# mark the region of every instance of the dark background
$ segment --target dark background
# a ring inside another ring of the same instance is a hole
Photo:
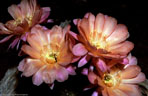
[[[114,1],[110,1],[99,2],[102,0],[48,0],[38,0],[38,4],[39,3],[41,7],[48,7],[48,5],[51,9],[51,15],[48,17],[54,20],[54,23],[50,24],[47,24],[47,27],[50,28],[54,25],[56,24],[58,25],[66,20],[72,20],[76,18],[83,18],[84,14],[88,12],[92,12],[95,16],[96,14],[101,12],[102,13],[116,18],[119,24],[120,23],[125,24],[128,28],[130,35],[131,36],[127,39],[131,41],[136,45],[132,51],[132,54],[137,57],[138,61],[138,64],[146,75],[148,78],[148,38],[147,34],[148,32],[148,28],[147,23],[148,19],[147,3],[142,1],[143,0],[131,2],[130,3],[123,0],[118,2]],[[18,85],[16,91],[18,94],[22,94],[37,95],[42,94],[42,96],[47,96],[45,95],[52,96],[89,96],[92,92],[92,90],[86,92],[82,92],[83,87],[84,87],[89,84],[87,77],[83,76],[78,73],[78,75],[76,76],[70,76],[68,80],[62,83],[55,83],[55,87],[53,91],[49,89],[48,85],[44,84],[38,87],[32,84],[31,76],[30,78],[20,77],[21,72],[18,75],[19,80]],[[10,44],[11,40],[5,43],[1,44],[0,45],[0,79],[2,79],[7,69],[18,65],[20,61],[24,58],[23,57],[19,57],[17,56],[18,52],[14,49],[7,50],[9,44]],[[5,23],[7,20],[11,20],[12,18],[9,14],[7,10],[8,7],[12,4],[17,4],[21,1],[19,0],[3,0],[5,1],[0,3],[0,22],[1,22]],[[72,26],[71,30],[76,31],[78,31],[77,30],[73,23],[71,22],[71,26]],[[4,38],[0,35],[0,39]]]

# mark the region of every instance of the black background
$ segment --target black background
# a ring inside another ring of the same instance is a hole
[[[119,2],[113,1],[106,1],[102,2],[101,0],[52,0],[38,0],[38,5],[39,3],[41,7],[50,7],[51,9],[51,15],[48,17],[54,20],[54,23],[50,24],[46,24],[46,27],[51,28],[54,24],[58,25],[66,20],[72,20],[76,18],[83,18],[84,14],[88,12],[92,12],[95,16],[98,13],[102,13],[116,18],[119,24],[120,23],[125,24],[128,28],[130,35],[131,36],[127,39],[131,41],[136,45],[132,51],[132,54],[137,57],[138,61],[138,65],[141,67],[143,72],[148,76],[148,35],[147,37],[148,29],[148,18],[147,3],[142,1],[127,2],[123,0],[117,1]],[[32,84],[31,76],[30,78],[20,77],[21,72],[18,75],[19,80],[18,85],[16,91],[18,94],[22,94],[37,95],[42,94],[42,96],[47,96],[45,95],[52,96],[90,96],[90,95],[92,91],[86,92],[82,92],[83,87],[84,87],[89,84],[87,77],[83,76],[78,73],[78,75],[76,76],[70,76],[68,80],[62,83],[55,83],[56,85],[53,91],[49,89],[48,85],[44,84],[38,87]],[[24,58],[23,57],[19,57],[17,56],[18,52],[14,49],[7,50],[9,43],[10,45],[11,39],[7,42],[2,44],[0,44],[0,79],[3,78],[4,74],[8,68],[10,68],[18,65],[20,61]],[[21,1],[19,0],[3,0],[5,1],[0,3],[0,22],[6,23],[5,22],[12,19],[7,10],[8,7],[12,4],[17,4]],[[77,31],[76,26],[71,22],[71,30],[76,31]],[[66,95],[66,93],[70,94],[74,93],[76,95]],[[0,35],[0,39],[4,38]]]

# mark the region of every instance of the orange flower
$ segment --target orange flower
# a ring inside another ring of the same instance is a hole
[[[115,66],[110,69],[110,71],[102,72],[99,68],[98,73],[98,74],[93,72],[92,69],[88,74],[88,78],[91,83],[97,86],[99,86],[97,90],[94,92],[92,96],[98,96],[98,95],[101,89],[101,94],[104,96],[141,96],[141,93],[139,88],[137,84],[144,81],[146,79],[144,73],[142,73],[140,67],[136,65],[137,61],[136,58],[130,55],[128,56],[129,62],[129,64],[125,65],[122,69],[121,65],[120,67]],[[99,66],[100,65],[96,66],[99,67]]]
[[[18,5],[10,5],[12,6],[8,7],[8,11],[10,14],[14,19],[15,20],[11,20],[7,22],[5,23],[7,24],[4,24],[0,23],[0,34],[6,34],[10,35],[4,38],[4,39],[0,41],[0,43],[2,43],[8,40],[12,37],[15,36],[15,40],[11,43],[9,47],[13,48],[18,42],[18,47],[19,45],[20,40],[22,40],[26,41],[26,40],[28,33],[33,26],[37,24],[41,23],[47,19],[47,16],[48,18],[50,12],[50,8],[49,7],[45,7],[41,8],[37,5],[36,0],[22,0],[20,4]]]
[[[122,58],[126,56],[133,48],[134,47],[133,43],[129,42],[130,41],[125,41],[129,36],[128,30],[127,30],[126,26],[121,24],[117,24],[117,20],[115,18],[104,15],[100,13],[95,17],[93,14],[89,13],[87,13],[84,17],[83,19],[75,19],[74,22],[77,26],[80,34],[78,35],[74,34],[76,33],[71,32],[71,35],[79,41],[81,42],[77,44],[73,47],[73,54],[77,56],[83,56],[87,54],[97,57],[101,56],[109,58]]]
[[[24,76],[28,77],[32,75],[33,75],[33,82],[35,85],[39,85],[43,82],[50,84],[51,84],[56,80],[60,82],[62,82],[68,79],[68,75],[71,74],[71,75],[75,75],[75,73],[74,69],[70,64],[72,60],[73,56],[70,50],[68,45],[69,43],[67,39],[68,39],[68,34],[70,27],[71,26],[68,26],[63,29],[62,28],[58,26],[54,26],[51,30],[49,30],[46,28],[45,28],[38,25],[31,29],[31,34],[29,34],[27,40],[30,45],[23,45],[22,48],[23,51],[31,57],[29,58],[27,58],[21,61],[18,67],[19,70],[22,71]]]

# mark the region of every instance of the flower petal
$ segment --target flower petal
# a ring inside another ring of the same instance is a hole
[[[0,40],[0,43],[3,43],[7,41],[13,36],[15,35],[10,35],[4,38],[5,39]]]
[[[48,7],[43,7],[42,10],[42,15],[40,20],[39,23],[43,23],[42,22],[46,20],[44,19],[47,19],[50,13],[50,10],[52,10]]]
[[[112,52],[114,54],[126,55],[134,48],[134,44],[132,42],[126,41],[124,42],[119,44],[109,47],[110,52]]]
[[[80,43],[79,43],[74,46],[72,51],[75,56],[82,56],[86,54],[88,52],[86,48],[85,50],[85,47]]]
[[[27,45],[23,45],[21,49],[27,54],[33,58],[38,59],[40,58],[40,53],[31,47]]]
[[[107,66],[105,62],[103,60],[99,59],[98,60],[97,64],[96,62],[97,66],[98,67],[99,67],[102,72],[106,72],[107,70]]]
[[[90,60],[91,56],[89,55],[85,55],[78,63],[78,67],[82,67],[83,66]]]
[[[68,79],[68,72],[64,67],[60,66],[58,66],[56,72],[56,79],[58,82],[62,82]]]
[[[97,82],[95,82],[97,79],[97,77],[93,72],[89,72],[88,74],[88,78],[90,82],[90,83],[95,84]]]
[[[76,68],[72,66],[68,66],[66,69],[70,75],[76,75],[75,68],[76,70]]]
[[[137,85],[129,84],[119,84],[121,85],[117,88],[119,89],[126,93],[128,96],[141,96],[141,92],[138,87]]]
[[[118,24],[115,30],[106,40],[109,44],[110,45],[114,45],[124,41],[128,38],[129,34],[127,29],[125,25],[119,24]]]
[[[52,67],[49,65],[47,65],[47,66],[43,71],[42,75],[43,79],[44,82],[48,84],[51,84],[55,81],[56,77],[56,69],[53,65]]]
[[[121,72],[121,78],[124,79],[128,79],[136,77],[141,71],[140,67],[135,65],[132,65],[128,67],[122,71]]]
[[[146,78],[144,73],[140,72],[142,73],[139,73],[137,77],[129,79],[124,79],[123,78],[122,83],[135,83],[133,84],[143,82]]]
[[[24,67],[23,74],[21,74],[27,77],[28,77],[36,73],[43,65],[41,61],[37,59],[28,59],[30,58],[26,59],[19,64],[21,65],[17,68],[21,69],[21,67],[23,64],[24,62]],[[23,67],[22,66],[22,68],[23,68]]]
[[[20,8],[16,5],[10,5],[12,6],[8,7],[8,11],[12,17],[16,20],[16,19],[21,18],[22,15],[21,12]],[[24,1],[26,0],[22,0]],[[25,9],[26,9],[26,8],[25,7]]]
[[[43,81],[42,74],[44,70],[46,67],[46,65],[44,65],[43,67],[42,65],[42,69],[41,67],[38,72],[35,72],[37,73],[33,76],[32,81],[33,79],[33,84],[39,86],[42,82],[43,84]]]
[[[102,34],[104,38],[105,37],[111,36],[110,35],[115,29],[117,24],[117,20],[114,18],[107,16],[105,16],[105,21]]]
[[[93,96],[99,96],[98,93],[99,92],[94,91],[92,95]]]

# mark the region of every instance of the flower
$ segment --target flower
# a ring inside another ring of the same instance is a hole
[[[41,23],[47,19],[47,16],[48,18],[50,12],[50,8],[48,7],[46,7],[40,8],[37,4],[36,0],[22,0],[20,4],[16,5],[10,5],[12,6],[8,7],[8,11],[10,14],[14,19],[15,20],[11,20],[7,22],[5,23],[7,24],[4,24],[0,23],[0,34],[7,34],[8,36],[1,40],[0,43],[6,42],[6,41],[10,39],[10,38],[15,36],[15,40],[11,43],[9,47],[14,48],[16,44],[17,45],[17,49],[18,49],[20,40],[26,41],[27,36],[30,31],[31,28],[35,25]]]
[[[18,67],[18,70],[23,72],[22,76],[23,75],[27,77],[33,75],[33,82],[35,85],[39,85],[43,82],[47,83],[48,84],[53,84],[56,79],[58,82],[62,82],[68,79],[68,75],[75,75],[74,67],[70,65],[71,61],[72,61],[73,55],[69,48],[68,43],[69,45],[68,38],[68,34],[70,27],[71,26],[68,26],[63,29],[62,28],[58,26],[54,26],[51,30],[48,30],[47,28],[37,25],[31,30],[31,34],[29,34],[27,40],[30,45],[23,45],[22,47],[22,51],[29,55],[31,57],[23,59],[20,63]]]
[[[83,19],[75,19],[74,22],[77,26],[80,34],[78,35],[72,32],[71,33],[72,36],[80,42],[73,47],[73,54],[77,56],[84,56],[83,59],[87,61],[89,61],[84,58],[89,56],[90,55],[94,57],[98,57],[113,58],[121,58],[126,57],[127,54],[132,50],[134,46],[132,42],[126,41],[125,41],[129,36],[128,30],[127,29],[125,25],[121,24],[117,24],[117,20],[115,18],[99,13],[96,17],[92,14],[91,13],[87,13],[84,17]],[[81,63],[80,65],[82,65]]]
[[[103,70],[102,69],[98,69],[96,73],[91,70],[88,74],[88,78],[91,83],[97,86],[99,86],[96,91],[91,95],[94,96],[99,96],[97,95],[101,93],[103,96],[141,96],[141,93],[137,84],[144,81],[146,78],[144,74],[143,72],[142,74],[140,67],[136,65],[137,60],[136,59],[136,58],[129,55],[128,58],[130,58],[129,61],[129,66],[128,64],[123,67],[119,66],[115,66],[113,67],[109,70],[103,72]],[[100,91],[101,89],[101,92]]]

